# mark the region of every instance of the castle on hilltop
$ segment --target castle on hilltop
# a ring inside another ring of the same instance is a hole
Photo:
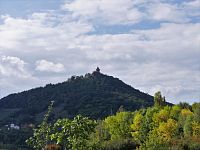
[[[97,67],[95,71],[93,71],[92,75],[99,75],[100,73],[100,69],[97,65]]]

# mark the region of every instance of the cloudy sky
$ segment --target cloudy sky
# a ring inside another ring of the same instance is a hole
[[[55,83],[64,81],[72,75],[83,75],[88,72],[92,72],[98,65],[102,72],[119,78],[128,84],[144,92],[151,94],[159,90],[166,96],[167,101],[175,103],[182,101],[186,101],[190,103],[200,101],[200,0],[0,0],[0,98],[14,92],[18,92],[39,86],[43,86],[48,83]]]

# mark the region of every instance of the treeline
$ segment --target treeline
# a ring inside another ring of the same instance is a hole
[[[165,98],[161,96],[161,92],[157,92],[154,97],[154,106],[145,109],[141,109],[133,112],[125,111],[122,106],[115,115],[109,116],[102,120],[95,121],[83,116],[77,116],[72,119],[59,119],[53,123],[48,123],[48,118],[52,109],[53,103],[49,107],[49,111],[45,116],[43,121],[38,128],[34,130],[34,135],[26,141],[31,146],[35,149],[60,149],[83,150],[131,150],[135,149],[144,150],[166,150],[170,149],[177,150],[200,150],[200,103],[194,103],[192,106],[186,103],[182,103],[172,106],[166,105]]]
[[[33,133],[31,131],[25,130],[27,131],[22,130],[18,130],[12,129],[9,130],[5,129],[1,129],[0,132],[0,150],[28,150],[32,149],[25,143],[25,140],[31,136],[32,136]]]

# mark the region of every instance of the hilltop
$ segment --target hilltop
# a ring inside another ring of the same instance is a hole
[[[115,113],[120,109],[124,109],[129,111],[133,111],[140,108],[144,107],[148,107],[153,105],[153,97],[134,88],[126,84],[122,81],[117,78],[110,76],[101,73],[98,67],[97,70],[92,73],[88,73],[83,76],[73,76],[66,81],[61,83],[53,84],[49,84],[44,87],[40,87],[29,90],[19,93],[12,94],[5,97],[0,100],[0,111],[1,115],[0,120],[1,125],[13,122],[17,124],[34,123],[40,122],[48,106],[53,99],[54,102],[54,110],[50,118],[54,120],[65,117],[71,118],[79,114],[90,117],[94,119],[101,119],[107,116],[111,115]]]

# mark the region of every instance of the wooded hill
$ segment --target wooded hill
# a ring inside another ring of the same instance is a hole
[[[4,125],[10,123],[14,123],[20,125],[27,123],[37,123],[41,122],[43,116],[50,102],[50,101],[54,101],[54,110],[50,118],[50,119],[54,120],[65,117],[72,118],[78,114],[89,117],[95,119],[101,119],[109,115],[115,114],[118,110],[123,108],[128,111],[133,111],[137,109],[148,107],[153,105],[153,97],[138,90],[126,84],[117,78],[103,74],[98,69],[92,73],[88,73],[84,76],[73,76],[65,82],[56,84],[49,84],[44,87],[40,87],[19,93],[12,94],[5,97],[0,100],[0,125]]]

